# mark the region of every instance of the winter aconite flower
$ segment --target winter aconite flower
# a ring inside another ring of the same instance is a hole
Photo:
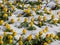
[[[19,41],[19,45],[23,45],[23,42],[21,41]]]
[[[43,32],[46,33],[47,32],[44,28]]]
[[[28,22],[28,18],[26,18],[25,17],[24,22]]]
[[[9,24],[7,24],[5,25],[6,29],[10,30],[10,28],[11,28]]]
[[[53,14],[51,17],[52,21],[55,17]]]
[[[43,45],[48,45],[45,41]]]
[[[8,16],[8,14],[5,14],[2,16],[7,18]]]
[[[54,34],[50,34],[50,37],[53,38],[54,38],[55,35]]]
[[[13,40],[9,40],[9,44],[12,44],[13,42]]]
[[[16,36],[18,34],[15,32],[13,32],[13,36]]]
[[[12,23],[16,22],[15,21],[12,17],[11,22]]]
[[[48,27],[45,27],[45,30],[48,31]]]
[[[10,40],[12,40],[13,36],[11,35],[9,35],[8,38]]]
[[[55,0],[56,2],[57,4],[59,0]]]
[[[9,9],[5,7],[4,6],[3,11],[7,12],[8,10]]]
[[[20,35],[19,40],[20,41],[22,41],[22,37]]]
[[[27,38],[28,41],[32,40],[32,35],[29,35]]]
[[[34,22],[34,18],[31,18],[31,22],[35,23]]]
[[[56,24],[57,24],[58,20],[53,20],[53,23]]]
[[[22,33],[23,31],[23,34],[26,34],[27,30],[26,32],[26,29],[23,29]]]
[[[44,7],[44,11],[47,11],[47,9],[48,8]]]
[[[18,18],[17,20],[19,23],[20,19],[20,18]]]
[[[58,36],[54,36],[54,39],[58,39],[59,37]]]
[[[41,21],[37,23],[39,24],[37,25],[42,26],[42,22]]]
[[[38,21],[41,21],[42,17],[40,16],[38,16]]]
[[[39,33],[40,37],[43,33],[43,31],[39,32]]]
[[[39,39],[39,34],[36,34],[35,37],[37,39]]]
[[[7,35],[5,31],[4,34],[5,37]]]
[[[59,15],[60,17],[60,11],[56,13]]]
[[[49,43],[51,43],[51,40],[46,41]]]
[[[0,45],[4,44],[3,43],[3,41],[0,41]]]
[[[33,26],[33,22],[30,22],[30,26]]]
[[[48,34],[47,33],[46,38],[49,38],[50,36],[50,34]]]
[[[41,0],[38,0],[38,2],[41,2]]]
[[[0,24],[1,26],[4,22],[4,20],[0,20]]]
[[[38,5],[37,8],[37,10],[40,10],[41,6],[42,5]]]
[[[46,16],[44,16],[43,19],[43,21],[46,21]]]
[[[24,2],[22,5],[22,8],[24,8]]]
[[[2,38],[4,37],[0,36],[0,40],[4,39]]]

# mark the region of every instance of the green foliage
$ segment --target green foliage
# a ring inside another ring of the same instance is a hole
[[[28,27],[28,30],[36,30],[36,27],[32,26]]]
[[[36,12],[36,14],[43,16],[43,12]]]
[[[22,22],[18,27],[18,28],[27,27],[28,27],[29,23],[27,22]]]

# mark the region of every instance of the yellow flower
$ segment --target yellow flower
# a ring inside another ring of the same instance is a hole
[[[54,39],[58,39],[59,37],[58,36],[54,36]]]
[[[9,40],[9,43],[12,44],[13,40]]]
[[[38,22],[38,25],[42,26],[42,22],[40,22],[42,21]]]
[[[29,4],[28,8],[32,7],[30,6]]]
[[[40,37],[43,33],[43,31],[39,32],[39,33]]]
[[[0,24],[1,26],[4,22],[4,20],[0,20]]]
[[[45,13],[47,10],[45,6],[44,9]]]
[[[29,35],[27,38],[28,41],[32,40],[32,35]]]
[[[10,8],[13,10],[16,8],[12,7]]]
[[[21,41],[19,41],[19,45],[23,45],[23,42]]]
[[[33,11],[36,11],[36,8],[32,8]]]
[[[46,21],[46,16],[44,16],[43,19],[43,21]]]
[[[26,34],[27,30],[26,32],[26,29],[23,29],[22,33],[23,31],[23,34]]]
[[[24,12],[27,13],[27,9],[25,9]]]
[[[14,30],[12,29],[9,31],[14,32]]]
[[[50,34],[48,34],[47,33],[46,38],[49,38],[50,36]]]
[[[12,2],[8,2],[9,5],[12,5]]]
[[[56,24],[57,24],[58,20],[53,20],[53,23]]]
[[[48,43],[51,43],[51,40],[48,40]]]
[[[52,10],[50,8],[49,12],[52,16]]]
[[[20,18],[18,18],[17,21],[20,21]]]
[[[17,3],[19,7],[20,5],[19,1],[18,3]]]
[[[8,10],[9,9],[5,7],[4,6],[3,11],[7,12]]]
[[[30,12],[30,8],[28,8],[27,11],[28,15]]]
[[[45,41],[43,45],[48,45]]]
[[[29,12],[29,16],[32,16],[34,14],[30,13]]]
[[[59,15],[60,15],[60,11],[56,13],[58,14]]]
[[[48,31],[48,27],[46,27],[45,30]]]
[[[41,21],[42,17],[40,16],[38,16],[38,20]]]
[[[37,39],[39,39],[39,34],[36,34],[35,37]]]
[[[50,34],[50,37],[53,38],[54,38],[55,35],[54,34]]]
[[[22,16],[20,15],[22,14],[18,14],[18,17]]]
[[[12,12],[10,12],[10,16],[12,16]]]
[[[16,0],[14,0],[14,4],[16,4]]]
[[[16,36],[17,33],[15,32],[13,32],[13,36]]]
[[[41,0],[38,0],[38,2],[41,2]]]
[[[13,38],[12,35],[9,35],[8,38],[10,40]]]
[[[22,4],[22,8],[24,8],[24,4]]]
[[[26,9],[25,8],[24,12],[29,14],[30,12],[30,8]]]
[[[55,17],[53,14],[51,17],[52,21]]]
[[[0,41],[0,45],[3,44],[3,41]]]
[[[0,40],[2,40],[2,38],[4,37],[0,36]]]
[[[56,0],[57,3],[59,0]]]
[[[0,6],[2,6],[2,3],[0,3]]]
[[[11,25],[7,24],[4,26],[9,30],[10,30],[10,26]]]
[[[21,38],[20,36],[19,41],[22,41],[22,37]]]
[[[5,37],[7,35],[5,31],[4,34]]]
[[[25,8],[24,12],[30,14],[30,8],[26,9]]]
[[[4,14],[3,17],[8,17],[8,14]]]
[[[31,18],[31,20],[34,24],[34,18]]]
[[[26,18],[25,17],[24,22],[28,22],[28,18]]]
[[[11,19],[11,23],[14,23],[15,22],[13,18]]]
[[[30,22],[30,26],[33,26],[33,22]]]
[[[38,11],[41,7],[39,4],[37,7],[37,9]]]
[[[46,33],[47,32],[44,28],[43,32]]]

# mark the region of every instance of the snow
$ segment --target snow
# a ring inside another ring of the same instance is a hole
[[[20,22],[17,22],[17,17],[16,17],[18,14],[23,12],[23,10],[17,9],[16,10],[13,14],[14,15],[9,17],[9,22],[13,17],[15,21],[15,23],[14,24],[10,24],[11,28],[11,29],[15,29],[13,30],[17,32],[16,39],[18,40],[22,33],[22,30],[26,28],[18,28],[14,26],[17,25],[17,26],[22,22],[23,22],[25,17],[20,17],[21,21],[20,19]],[[58,24],[58,26],[47,24],[48,29],[49,28],[48,32],[43,34],[43,36],[44,38],[46,34],[52,34],[50,33],[57,34],[55,33],[60,32],[60,24]],[[45,28],[47,26],[44,26],[40,28],[34,25],[37,29],[36,30],[32,30],[32,31],[27,30],[27,32],[24,36],[24,39],[28,37],[26,36],[29,36],[31,33],[34,39],[35,34],[37,34]],[[58,41],[54,41],[49,45],[60,45],[60,41],[56,40]],[[53,2],[49,2],[51,3],[48,3],[49,8],[48,9],[52,7],[54,7],[56,4]],[[58,18],[57,13],[59,11],[60,11],[60,10],[56,10],[54,10],[53,13],[54,14],[56,18]],[[2,30],[3,26],[0,26],[1,30],[0,31],[0,35],[3,35],[3,31]],[[37,14],[36,13],[32,11],[32,14],[34,15],[34,19],[35,18],[39,17],[35,15]],[[50,16],[52,15],[47,15],[43,14],[48,18],[46,19],[50,19]],[[30,22],[31,17],[28,19],[29,21]],[[38,0],[34,0],[32,1],[36,1]],[[44,4],[43,7],[45,6]],[[31,1],[33,0],[29,0]],[[1,2],[1,1],[0,0],[0,2]],[[53,27],[50,27],[51,26]],[[54,6],[53,6],[53,5],[54,5]]]

